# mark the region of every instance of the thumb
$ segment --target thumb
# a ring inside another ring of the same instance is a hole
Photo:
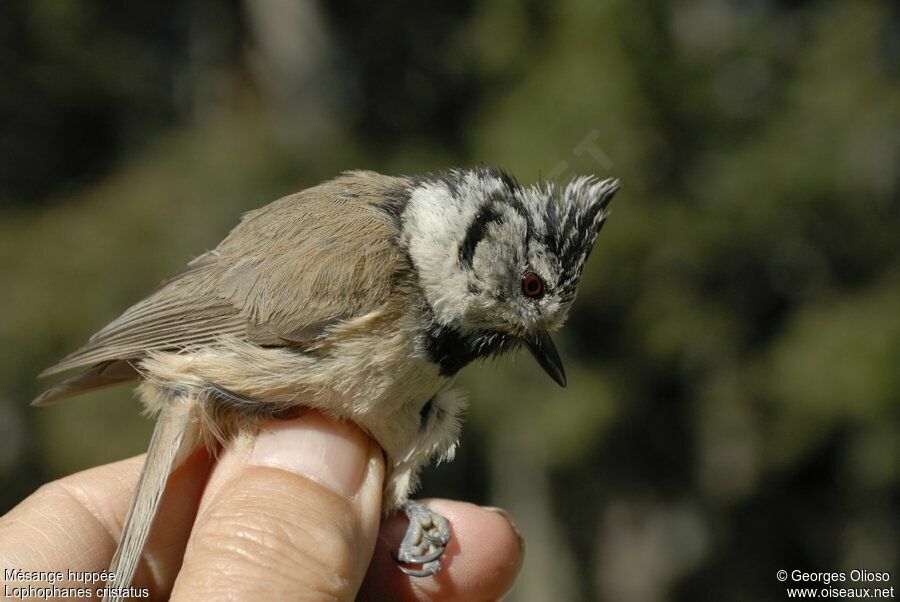
[[[171,600],[221,599],[354,599],[370,562],[379,527],[384,469],[381,449],[354,425],[332,421],[315,412],[306,412],[298,419],[268,422],[254,441],[251,437],[240,438],[224,452],[207,485]]]

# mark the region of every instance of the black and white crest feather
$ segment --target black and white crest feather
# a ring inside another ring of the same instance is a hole
[[[510,176],[494,168],[484,167],[470,170],[455,170],[416,179],[401,217],[402,241],[415,267],[428,304],[428,324],[425,330],[428,353],[450,375],[472,360],[508,350],[534,329],[555,330],[563,323],[577,291],[583,269],[597,235],[606,218],[608,204],[620,186],[618,180],[577,177],[560,192],[551,184],[522,187]],[[521,277],[530,271],[540,276],[548,291],[539,302],[522,296]]]

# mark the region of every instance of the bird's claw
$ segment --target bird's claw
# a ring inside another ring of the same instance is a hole
[[[426,577],[435,575],[442,569],[440,560],[451,537],[448,520],[419,503],[408,500],[401,508],[409,520],[409,525],[399,549],[393,553],[394,560],[398,563],[398,567],[406,574],[415,577]],[[422,565],[422,569],[414,569],[403,565]]]
[[[410,576],[420,578],[429,577],[439,573],[441,569],[441,565],[439,559],[430,563],[425,564],[421,569],[411,569],[398,563],[398,567],[401,571]]]

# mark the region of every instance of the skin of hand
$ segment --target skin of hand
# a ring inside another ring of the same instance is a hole
[[[398,547],[407,523],[402,515],[381,521],[381,502],[384,471],[383,451],[354,425],[335,422],[315,412],[304,412],[299,418],[267,423],[257,438],[239,438],[213,458],[206,450],[197,451],[174,472],[158,513],[167,528],[153,530],[133,586],[148,589],[152,600],[243,599],[288,600],[494,600],[502,598],[514,583],[523,559],[523,543],[511,519],[502,511],[449,500],[430,500],[426,503],[451,521],[454,535],[445,554],[444,571],[433,577],[418,580],[401,573],[389,555]],[[105,571],[114,552],[144,458],[138,457],[85,471],[47,484],[0,519],[0,568],[30,571]],[[64,579],[57,587],[87,587]]]

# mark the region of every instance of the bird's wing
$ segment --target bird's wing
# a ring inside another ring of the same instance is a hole
[[[242,222],[218,247],[222,263],[228,266],[220,281],[220,292],[251,326],[251,338],[258,337],[263,341],[272,335],[288,341],[305,342],[332,322],[368,313],[383,304],[393,290],[408,264],[398,245],[399,233],[396,218],[383,202],[404,189],[409,180],[354,172],[247,214]]]
[[[216,274],[218,270],[216,263],[202,263],[197,267],[189,266],[187,270],[163,284],[157,291],[128,309],[119,317],[92,336],[85,345],[43,372],[42,376],[113,360],[125,360],[139,358],[152,350],[207,344],[223,334],[243,335],[247,326],[232,306],[216,294]]]
[[[125,360],[111,360],[96,364],[87,370],[77,374],[55,385],[38,396],[31,404],[38,406],[48,405],[67,398],[82,394],[87,391],[100,389],[126,382],[138,377],[139,375],[136,369]]]
[[[44,372],[42,376],[113,360],[140,359],[152,350],[180,349],[211,344],[223,335],[231,335],[265,345],[303,344],[318,336],[329,324],[373,311],[385,302],[407,262],[397,244],[398,230],[390,207],[384,207],[384,195],[408,184],[406,179],[352,172],[316,187],[281,199],[261,209],[251,211],[214,251],[208,252],[189,264],[186,270],[164,283],[162,287],[91,337],[87,344]]]

